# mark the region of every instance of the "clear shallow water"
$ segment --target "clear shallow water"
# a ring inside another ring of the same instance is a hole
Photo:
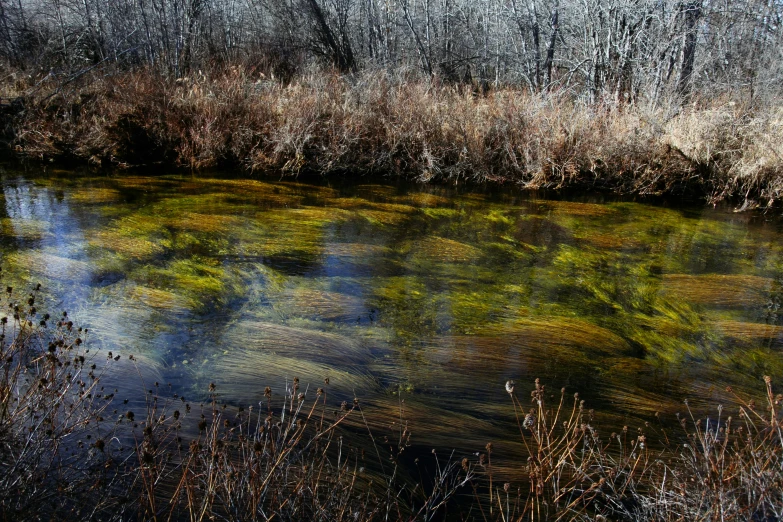
[[[417,444],[479,451],[491,439],[499,452],[516,452],[515,421],[503,383],[514,378],[523,395],[537,376],[554,390],[576,391],[612,425],[675,417],[686,397],[694,404],[719,402],[726,385],[756,391],[763,375],[783,379],[783,252],[780,222],[767,222],[763,216],[702,208],[679,209],[628,202],[595,203],[455,192],[442,188],[402,187],[362,183],[333,187],[303,183],[168,176],[83,177],[67,172],[44,175],[4,171],[0,219],[0,245],[4,282],[23,288],[43,283],[45,303],[38,308],[53,314],[63,310],[90,331],[90,347],[137,357],[144,381],[157,380],[193,400],[205,399],[209,382],[215,382],[224,400],[237,405],[257,404],[267,384],[280,394],[294,376],[314,390],[328,377],[331,402],[359,396],[379,430],[400,416],[401,400]],[[148,387],[134,370],[122,382],[128,393]]]

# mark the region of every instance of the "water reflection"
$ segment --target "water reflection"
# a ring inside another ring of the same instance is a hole
[[[50,309],[67,309],[78,323],[91,329],[93,347],[141,356],[146,372],[196,400],[205,397],[208,383],[214,381],[226,400],[245,405],[259,401],[267,384],[278,388],[295,376],[317,388],[327,376],[337,398],[363,397],[381,421],[399,395],[404,397],[419,443],[470,447],[513,427],[503,385],[509,377],[523,385],[538,376],[555,387],[566,386],[618,418],[677,412],[684,397],[708,400],[727,385],[754,385],[765,374],[783,377],[782,260],[778,227],[717,210],[672,209],[627,202],[594,203],[452,193],[444,189],[358,184],[335,188],[301,183],[141,176],[48,178],[5,174],[0,227],[4,275],[18,285],[44,284]],[[133,374],[119,378],[133,386]]]

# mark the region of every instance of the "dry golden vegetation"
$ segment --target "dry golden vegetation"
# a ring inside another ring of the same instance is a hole
[[[728,388],[708,416],[699,419],[685,402],[681,415],[657,414],[640,427],[615,426],[564,389],[553,395],[537,379],[531,392],[508,380],[492,410],[516,428],[465,455],[415,446],[411,434],[429,419],[407,419],[404,405],[387,411],[387,421],[374,420],[383,405],[365,407],[356,399],[341,402],[328,378],[311,386],[294,378],[278,391],[267,387],[262,402],[246,408],[221,404],[219,387],[209,384],[200,404],[192,403],[152,377],[143,358],[89,350],[86,331],[74,326],[65,312],[54,319],[37,311],[39,289],[21,293],[8,287],[3,304],[9,315],[0,319],[0,520],[425,520],[442,519],[486,521],[601,520],[780,520],[783,515],[783,395],[774,394],[771,377],[764,377],[764,395],[754,400]],[[134,373],[144,388],[134,395],[112,387]]]
[[[635,194],[690,193],[714,202],[728,198],[750,206],[774,204],[783,194],[783,160],[778,146],[783,140],[783,108],[755,105],[727,98],[692,101],[684,107],[582,103],[565,91],[533,94],[519,87],[496,87],[485,92],[472,86],[367,71],[346,77],[324,71],[305,73],[285,84],[247,68],[233,67],[206,74],[200,72],[171,82],[148,69],[88,78],[66,85],[37,84],[35,88],[18,79],[4,83],[0,97],[21,96],[25,109],[16,115],[8,141],[17,152],[29,157],[126,166],[161,164],[197,169],[232,166],[250,171],[329,174],[346,172],[402,175],[424,181],[469,181],[508,183],[530,188],[591,187]]]

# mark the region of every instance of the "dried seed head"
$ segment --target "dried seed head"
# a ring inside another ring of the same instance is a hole
[[[515,386],[515,382],[512,380],[508,380],[505,385],[505,388],[508,394],[513,394]]]
[[[142,455],[142,460],[145,464],[150,465],[154,463],[154,455],[148,451],[144,451]]]

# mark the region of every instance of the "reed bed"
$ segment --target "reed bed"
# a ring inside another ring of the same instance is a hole
[[[746,208],[773,204],[783,193],[782,162],[776,147],[783,137],[781,108],[760,108],[728,99],[698,100],[683,108],[585,104],[563,91],[534,95],[519,87],[505,85],[482,93],[441,82],[397,77],[379,72],[365,72],[349,77],[321,71],[303,74],[285,85],[267,80],[251,69],[233,67],[169,81],[142,69],[104,77],[88,75],[66,88],[43,84],[21,96],[26,109],[13,120],[13,150],[29,157],[70,160],[120,166],[162,164],[197,169],[229,166],[286,174],[347,172],[402,175],[422,181],[466,181],[509,183],[531,188],[591,187],[636,194],[696,194],[712,202],[728,198],[740,200]]]

